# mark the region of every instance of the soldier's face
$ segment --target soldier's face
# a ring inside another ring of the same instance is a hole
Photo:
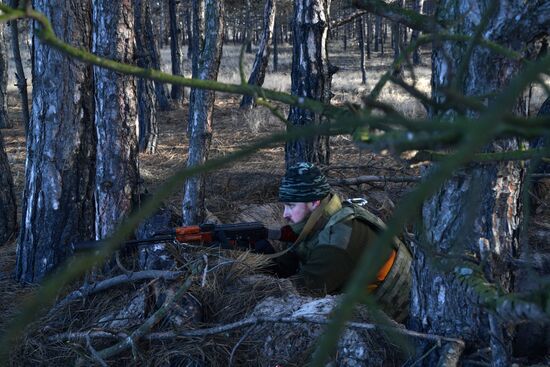
[[[294,202],[284,203],[284,211],[283,215],[285,219],[289,222],[293,224],[298,223],[302,221],[308,217],[319,205],[319,201],[311,202],[307,203],[301,202]]]

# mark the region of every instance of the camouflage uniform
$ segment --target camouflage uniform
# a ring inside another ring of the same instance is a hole
[[[285,217],[292,221],[295,214],[297,218],[303,218],[304,212],[308,217],[290,227],[299,238],[286,250],[273,256],[275,271],[281,276],[291,278],[297,287],[319,294],[332,294],[342,291],[348,280],[353,274],[364,251],[375,239],[377,232],[385,229],[385,224],[377,217],[363,208],[352,204],[342,203],[336,195],[330,193],[330,186],[326,178],[317,167],[310,163],[302,162],[287,169],[279,189],[279,201],[285,203],[319,204],[313,211],[303,212],[304,207],[285,208]],[[376,279],[371,285],[365,285],[365,290],[374,291],[374,296],[385,311],[396,320],[401,321],[407,316],[411,283],[411,268],[412,257],[409,249],[396,237],[393,242],[393,250],[383,266],[378,271]],[[298,208],[295,213],[292,208]]]
[[[293,276],[293,280],[297,286],[320,292],[333,293],[340,291],[353,272],[362,253],[366,246],[374,240],[376,233],[371,227],[356,219],[334,223],[329,223],[332,216],[342,209],[342,204],[337,195],[331,195],[322,202],[320,207],[305,220],[299,223],[290,226],[300,237],[289,251],[274,260],[278,264],[280,276]],[[310,227],[309,233],[302,233],[306,226]]]

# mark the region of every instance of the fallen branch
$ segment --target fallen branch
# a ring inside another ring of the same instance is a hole
[[[353,178],[335,179],[329,180],[329,184],[334,186],[338,186],[359,185],[364,183],[375,182],[416,182],[420,181],[421,177],[419,176],[370,176],[366,175]]]
[[[219,334],[239,329],[264,323],[309,323],[325,325],[329,323],[329,319],[322,317],[249,317],[236,322],[231,323],[208,328],[176,332],[171,331],[167,332],[157,332],[143,335],[143,339],[150,341],[163,341],[186,337],[202,337]],[[382,330],[388,330],[400,334],[416,338],[433,341],[440,343],[444,342],[455,343],[463,345],[463,341],[459,339],[430,334],[422,333],[398,327],[368,323],[354,322],[347,322],[347,327],[352,329],[371,330],[379,329]],[[49,341],[70,341],[72,342],[85,341],[87,336],[92,338],[126,340],[134,337],[121,333],[116,334],[103,331],[94,331],[92,332],[70,332],[53,335],[48,338]]]
[[[168,295],[163,305],[154,313],[138,328],[129,336],[113,346],[104,349],[98,352],[97,353],[96,358],[106,359],[116,355],[126,350],[126,349],[135,347],[135,342],[138,340],[153,328],[158,322],[162,320],[169,310],[173,302],[179,300],[191,285],[193,277],[188,277],[184,284],[179,288],[177,292]]]
[[[149,279],[161,278],[167,280],[172,280],[176,279],[182,275],[182,272],[153,270],[146,270],[148,271],[143,271],[120,275],[115,277],[111,278],[92,284],[87,284],[72,292],[59,302],[49,311],[48,315],[51,315],[68,304],[75,300],[86,297],[92,294],[98,293],[107,289],[124,284]]]

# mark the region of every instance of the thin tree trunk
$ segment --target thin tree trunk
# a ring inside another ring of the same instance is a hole
[[[383,22],[382,25],[382,34],[380,46],[381,46],[381,56],[384,56],[384,51],[385,45],[387,38],[387,26],[386,22]]]
[[[8,158],[4,149],[2,133],[0,131],[0,246],[4,245],[9,240],[14,238],[17,230],[17,218],[16,197],[14,191],[14,185],[10,167],[8,162]]]
[[[6,27],[5,23],[0,23],[0,128],[8,128],[13,127],[8,117],[8,97],[7,93],[8,73],[8,57],[7,36]]]
[[[273,41],[273,71],[276,72],[278,71],[278,40],[282,38],[281,37],[277,37],[277,33],[280,28],[279,24],[275,18],[274,26]]]
[[[139,78],[137,82],[138,113],[139,135],[139,151],[149,153],[155,153],[158,139],[158,124],[156,117],[157,101],[155,97],[155,85],[154,81]],[[135,0],[135,24],[136,50],[137,66],[144,68],[155,68],[154,62],[155,58],[154,54],[156,45],[152,32],[152,25],[150,4],[149,0]]]
[[[413,52],[412,59],[413,65],[420,65],[421,61],[420,56],[420,52],[419,47],[415,48]],[[414,0],[413,7],[413,11],[417,12],[422,15],[422,10],[424,2],[424,0]],[[418,38],[420,33],[417,29],[413,29],[411,36],[411,43],[415,43]]]
[[[269,50],[274,28],[274,24],[276,11],[276,0],[266,0],[263,18],[264,20],[262,37],[260,41],[258,49],[250,76],[248,80],[248,85],[253,85],[262,86],[264,81],[269,59]],[[255,102],[253,96],[243,96],[240,106],[243,109],[249,109],[255,106]]]
[[[188,41],[187,43],[188,47],[187,54],[188,59],[191,59],[193,50],[192,47],[192,28],[191,23],[192,23],[191,19],[191,15],[190,10],[186,8],[184,12],[185,23],[186,31],[188,37]]]
[[[400,56],[402,46],[401,37],[402,39],[401,25],[393,21],[391,30],[392,34],[392,44],[394,51],[394,55],[393,57],[395,62]],[[399,68],[393,70],[393,76],[398,77],[402,76],[403,69],[401,65]],[[403,0],[398,0],[400,1],[394,2],[395,5],[402,7]]]
[[[358,44],[360,52],[360,65],[362,77],[362,81],[361,84],[365,85],[367,81],[366,69],[364,39],[364,30],[363,17],[358,17],[356,21],[357,25],[358,39]]]
[[[222,51],[223,41],[223,26],[224,8],[223,0],[193,0],[193,77],[205,80],[217,80]],[[212,116],[214,104],[215,93],[211,91],[192,88],[191,92],[188,124],[189,152],[187,166],[192,167],[203,163],[207,160],[211,140],[212,128]],[[205,192],[205,179],[204,175],[189,178],[185,183],[182,207],[184,224],[198,224],[205,218],[204,196]],[[204,18],[199,15],[203,13],[200,8],[204,8]]]
[[[69,256],[70,243],[92,239],[94,226],[93,185],[95,170],[95,134],[93,120],[92,68],[84,63],[76,62],[53,48],[37,40],[34,44],[33,110],[27,141],[26,173],[20,237],[17,250],[16,277],[20,282],[37,282]],[[89,49],[91,40],[91,25],[90,21],[91,5],[89,1],[76,3],[59,0],[34,0],[33,7],[51,20],[54,32],[66,42],[76,47]]]
[[[381,44],[381,21],[382,17],[377,15],[375,19],[375,26],[374,45],[374,52],[379,52],[379,51]]]
[[[293,40],[293,53],[291,79],[291,91],[293,95],[307,97],[321,101],[328,104],[332,96],[331,91],[331,82],[332,76],[337,70],[329,64],[326,40],[328,32],[330,0],[297,0],[294,5]],[[310,138],[304,138],[286,142],[285,159],[287,167],[301,161],[320,163],[329,163],[329,150],[328,137],[316,136]],[[294,126],[317,125],[321,123],[321,117],[309,110],[294,107],[290,107],[288,121]]]
[[[251,44],[252,46],[251,25],[251,13],[252,11],[251,6],[251,2],[250,0],[246,0],[245,15],[246,22],[245,23],[245,32],[243,32],[244,36],[243,42],[246,42],[246,46],[245,51],[247,53],[252,53],[252,49]]]
[[[345,25],[343,33],[343,50],[346,51],[347,51],[347,45],[348,35],[349,27],[349,23]]]
[[[367,13],[365,16],[366,18],[366,24],[367,28],[366,33],[366,41],[367,39],[366,46],[366,51],[367,59],[371,59],[372,30],[372,15]]]
[[[171,66],[173,75],[183,75],[182,70],[183,57],[180,42],[180,30],[178,25],[176,0],[169,0],[170,33]],[[174,102],[181,104],[183,101],[183,87],[172,83],[171,90],[171,97]]]
[[[19,45],[19,34],[18,21],[10,21],[11,35],[11,43],[15,66],[16,66],[16,72],[15,74],[17,82],[17,86],[21,99],[21,104],[25,133],[27,136],[29,127],[30,115],[27,88],[27,79],[26,81]],[[10,5],[14,8],[18,6],[18,0],[11,0]]]
[[[96,106],[95,121],[98,138],[95,199],[96,203],[96,239],[102,239],[109,236],[130,212],[137,193],[139,174],[138,167],[137,124],[136,83],[134,78],[94,66],[95,98]],[[121,0],[93,0],[93,8],[94,36],[93,51],[100,56],[128,63],[134,63],[134,15],[132,3]]]

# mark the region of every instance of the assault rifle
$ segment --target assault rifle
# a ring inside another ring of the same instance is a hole
[[[278,240],[288,242],[294,242],[297,238],[297,236],[288,225],[278,229],[269,229],[259,222],[244,222],[246,223],[226,224],[217,225],[209,223],[198,225],[179,227],[173,228],[168,231],[158,232],[149,238],[143,239],[130,240],[126,241],[122,247],[123,250],[132,249],[150,243],[160,243],[168,241],[177,241],[181,243],[187,243],[204,245],[208,246],[213,245],[226,249],[244,249],[255,250],[255,243],[261,240]],[[103,245],[104,241],[92,241],[94,240],[77,243],[72,245],[73,252],[77,252],[98,249]]]

